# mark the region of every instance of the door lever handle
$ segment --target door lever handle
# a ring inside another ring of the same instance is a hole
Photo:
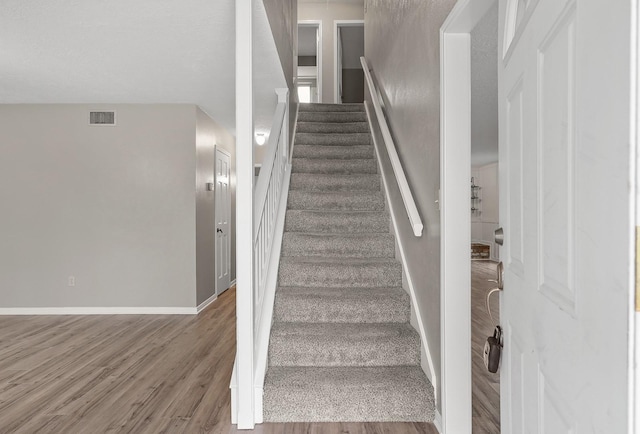
[[[217,228],[216,231],[218,233],[223,233],[223,231],[219,228]]]

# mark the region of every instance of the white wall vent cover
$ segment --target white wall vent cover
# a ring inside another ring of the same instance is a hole
[[[102,112],[94,111],[90,111],[89,124],[92,125],[115,125],[115,111],[106,111]]]

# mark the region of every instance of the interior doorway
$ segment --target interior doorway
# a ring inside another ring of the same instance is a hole
[[[230,287],[231,251],[231,206],[230,173],[231,169],[230,160],[230,154],[216,145],[214,170],[215,176],[215,263],[216,283],[216,294],[218,296]]]
[[[334,97],[336,103],[362,103],[364,100],[364,73],[360,61],[360,57],[364,56],[364,20],[334,20]]]
[[[300,21],[298,24],[298,58],[296,87],[297,89],[299,102],[304,103],[317,103],[322,102],[322,21]]]
[[[495,326],[500,325],[499,296],[495,293],[487,301],[488,293],[498,285],[490,280],[496,280],[497,265],[500,259],[499,245],[495,241],[494,234],[499,225],[498,160],[499,136],[498,87],[498,4],[495,3],[470,32],[471,110],[471,158],[470,188],[471,238],[471,283],[470,288],[471,314],[472,432],[500,432],[500,372],[492,373],[485,367],[483,353],[486,338],[493,334]]]

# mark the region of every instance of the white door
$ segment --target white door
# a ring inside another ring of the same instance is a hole
[[[625,1],[577,0],[501,0],[503,48],[500,58],[500,218],[506,234],[502,257],[505,267],[505,284],[501,299],[501,321],[505,331],[501,382],[502,430],[506,433],[626,433],[629,425],[629,393],[628,338],[630,311],[630,132],[630,80],[631,2]]]
[[[216,146],[215,169],[215,226],[216,230],[215,243],[215,252],[216,294],[219,295],[230,287],[230,267],[231,251],[230,253],[231,233],[231,210],[230,175],[230,155]]]

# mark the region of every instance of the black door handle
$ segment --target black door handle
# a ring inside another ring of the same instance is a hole
[[[219,228],[217,228],[217,233],[223,233],[223,231]]]

